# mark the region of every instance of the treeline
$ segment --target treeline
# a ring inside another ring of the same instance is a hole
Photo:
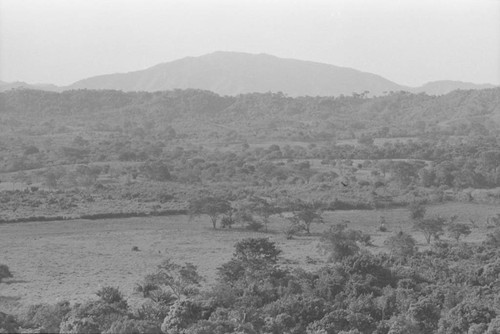
[[[144,92],[125,92],[109,90],[75,90],[58,93],[23,89],[18,89],[0,93],[0,113],[45,115],[77,115],[90,117],[96,113],[114,112],[132,115],[169,115],[169,117],[206,116],[232,120],[255,120],[260,117],[283,120],[291,118],[326,123],[334,129],[341,130],[347,125],[354,131],[368,129],[373,134],[381,137],[390,135],[397,136],[440,131],[464,135],[473,132],[495,131],[496,127],[492,117],[499,112],[500,98],[500,88],[480,90],[455,91],[443,96],[429,96],[423,93],[393,92],[384,96],[369,98],[363,94],[355,94],[351,96],[327,97],[302,97],[292,98],[280,93],[255,93],[236,96],[220,96],[212,92],[192,89],[150,93]]]

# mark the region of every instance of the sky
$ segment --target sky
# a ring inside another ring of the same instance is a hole
[[[316,61],[378,74],[399,84],[414,86],[437,80],[458,80],[467,82],[500,84],[500,0],[51,0],[0,0],[0,80],[67,85],[84,78],[104,74],[135,71],[189,56],[198,56],[217,51],[232,51],[270,54],[280,57]]]

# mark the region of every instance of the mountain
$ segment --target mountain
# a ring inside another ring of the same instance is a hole
[[[55,85],[49,84],[29,84],[25,82],[15,82],[7,83],[9,82],[0,81],[0,92],[9,90],[21,88],[32,89],[50,91],[57,91],[61,90],[61,88]]]
[[[457,89],[465,90],[490,88],[494,85],[479,85],[456,81],[441,81],[431,82],[416,88],[400,85],[375,74],[360,71],[353,69],[315,62],[281,58],[265,54],[253,54],[234,52],[222,52],[221,51],[197,57],[188,57],[137,71],[96,76],[78,81],[69,86],[59,87],[52,85],[31,85],[23,82],[9,83],[0,82],[0,91],[21,87],[52,91],[79,89],[107,89],[127,91],[161,91],[177,89],[199,89],[212,91],[218,94],[234,96],[247,93],[282,92],[290,96],[337,96],[368,91],[370,95],[383,95],[387,92],[406,91],[417,93],[425,92],[430,95],[442,95]]]
[[[70,86],[71,89],[116,89],[126,91],[156,91],[191,88],[209,90],[221,95],[235,95],[254,92],[282,92],[291,96],[307,95],[312,96],[350,95],[354,92],[359,93],[367,91],[375,95],[379,95],[387,91],[400,91],[408,88],[397,84],[377,75],[346,68],[314,62],[280,58],[264,54],[251,54],[231,52],[217,52],[199,57],[189,57],[155,66],[144,70],[126,73],[105,75],[90,78],[79,81]]]
[[[414,88],[409,91],[416,93],[420,93],[424,92],[429,95],[443,95],[458,89],[462,90],[483,89],[493,88],[496,86],[489,84],[476,84],[468,82],[455,81],[447,80],[438,81],[430,82],[420,87]]]

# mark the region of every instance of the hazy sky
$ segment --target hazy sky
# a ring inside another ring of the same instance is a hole
[[[500,0],[240,0],[0,0],[0,80],[52,83],[62,85],[95,75],[138,70],[188,56],[197,56],[220,50],[270,54],[283,57],[322,62],[379,74],[400,84],[416,86],[428,81],[445,79],[500,84]]]

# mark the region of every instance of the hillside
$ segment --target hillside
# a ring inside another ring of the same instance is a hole
[[[497,131],[500,125],[500,88],[456,91],[440,96],[402,92],[371,98],[360,95],[337,97],[289,97],[279,93],[255,93],[236,96],[221,96],[209,91],[195,90],[177,90],[152,93],[144,92],[125,92],[110,90],[76,90],[57,93],[32,90],[16,90],[0,93],[0,115],[4,121],[4,127],[18,127],[21,120],[36,127],[39,122],[46,123],[47,119],[59,119],[61,124],[75,126],[77,120],[96,128],[112,129],[132,122],[141,123],[149,122],[157,126],[173,126],[177,132],[185,134],[196,140],[205,140],[215,132],[228,132],[235,131],[242,137],[256,136],[260,138],[292,138],[297,137],[351,139],[361,133],[368,133],[375,136],[404,137],[444,131],[464,135],[472,131]],[[46,125],[55,127],[56,121]]]
[[[441,80],[427,83],[421,86],[416,88],[412,88],[410,91],[414,93],[420,93],[424,92],[430,95],[441,95],[446,94],[454,90],[461,90],[482,89],[493,88],[496,86],[489,84],[476,84],[468,82],[455,81],[447,80]]]
[[[58,91],[62,89],[62,88],[55,85],[49,84],[29,84],[25,82],[8,82],[0,81],[0,92],[5,91],[9,91],[7,90],[22,88],[31,89],[35,89],[49,91]]]

